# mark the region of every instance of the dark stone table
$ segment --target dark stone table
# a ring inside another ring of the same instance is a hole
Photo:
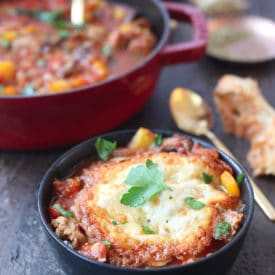
[[[7,275],[49,275],[65,275],[54,256],[48,243],[39,220],[37,209],[37,192],[39,183],[43,174],[49,166],[66,149],[60,149],[40,152],[0,152],[0,275]],[[218,62],[206,57],[205,59],[197,63],[174,66],[163,69],[159,83],[153,96],[143,109],[136,116],[117,129],[134,128],[141,126],[152,128],[160,128],[177,130],[168,109],[168,97],[171,90],[176,86],[184,86],[198,91],[209,103],[214,110],[212,92],[218,77],[225,73],[234,73],[242,75],[255,77],[259,82],[264,94],[271,104],[275,107],[275,61],[259,65],[241,66]],[[251,226],[246,240],[237,260],[229,274],[240,275],[252,274],[257,275],[275,275],[275,223],[270,222],[256,205]],[[246,154],[248,147],[247,142],[224,133],[219,119],[216,115],[214,131],[228,146],[246,168],[251,172],[246,159]],[[275,4],[273,0],[257,1],[251,1],[251,7],[248,13],[253,13],[275,19]],[[255,180],[275,206],[275,177],[263,177]]]

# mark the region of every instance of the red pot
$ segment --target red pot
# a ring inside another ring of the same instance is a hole
[[[142,5],[145,1],[135,0],[123,0],[119,1],[135,7],[151,21],[154,31],[158,37],[158,44],[152,53],[141,63],[125,73],[100,83],[58,94],[50,95],[15,97],[0,97],[0,149],[40,149],[72,144],[86,138],[109,130],[123,122],[138,111],[148,99],[154,90],[162,66],[183,62],[195,61],[203,57],[207,41],[206,21],[202,13],[191,6],[175,3],[162,3],[156,0],[145,0],[147,5]],[[194,37],[191,42],[167,45],[169,34],[169,17],[166,8],[173,18],[191,23],[194,30]]]

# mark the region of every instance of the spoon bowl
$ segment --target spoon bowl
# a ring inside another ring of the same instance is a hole
[[[172,93],[170,97],[170,109],[178,127],[179,128],[187,132],[189,132],[195,135],[203,135],[207,133],[211,129],[213,125],[213,116],[211,111],[209,107],[199,95],[190,90],[182,88],[176,88]]]

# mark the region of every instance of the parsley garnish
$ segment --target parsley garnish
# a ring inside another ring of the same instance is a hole
[[[112,246],[112,244],[109,240],[105,239],[103,242],[104,245],[110,247]]]
[[[46,61],[43,59],[39,59],[38,61],[37,59],[36,65],[41,68],[46,66]]]
[[[59,35],[60,39],[64,40],[68,38],[70,35],[69,31],[65,29],[63,29],[59,31]]]
[[[3,92],[4,88],[4,86],[2,85],[0,85],[0,94]]]
[[[64,13],[64,11],[62,10],[47,11],[39,10],[34,10],[22,9],[18,8],[17,10],[16,8],[16,13],[20,15],[23,15],[35,18],[45,23],[47,23],[51,25],[56,25],[56,24],[60,19],[60,18]]]
[[[214,235],[214,239],[219,240],[221,236],[225,236],[227,238],[231,236],[231,224],[224,221],[220,221],[222,222],[218,222],[216,226]]]
[[[198,210],[205,207],[205,204],[199,201],[192,197],[186,197],[184,200],[185,203],[191,208],[195,210]]]
[[[28,85],[22,90],[21,95],[30,96],[35,94],[35,91],[32,85]]]
[[[145,234],[154,234],[154,231],[148,226],[146,226],[142,225],[142,229]]]
[[[73,212],[71,211],[67,211],[59,204],[55,204],[54,203],[53,208],[58,211],[61,215],[67,218],[71,217],[73,216]]]
[[[155,195],[164,190],[167,189],[171,190],[171,188],[167,186],[164,182],[164,174],[158,169],[158,165],[152,162],[151,160],[147,159],[146,166],[142,165],[139,165],[131,169],[125,181],[125,183],[132,186],[127,193],[123,194],[123,195],[120,201],[122,204],[131,206],[132,207],[141,207],[144,203]]]
[[[207,184],[211,183],[213,179],[213,176],[208,174],[204,172],[202,174],[203,181]]]
[[[244,174],[242,173],[240,173],[237,178],[237,183],[240,184],[244,179]]]
[[[95,145],[96,150],[98,155],[101,160],[106,161],[112,153],[116,148],[117,143],[116,142],[112,142],[107,140],[100,137],[98,138],[97,139]]]
[[[2,39],[1,41],[1,45],[4,49],[8,50],[10,47],[11,46],[9,41],[5,39]]]
[[[103,48],[102,49],[102,55],[107,58],[110,58],[112,54],[112,49],[110,45],[109,44],[105,44]]]
[[[113,225],[118,225],[118,222],[114,220],[112,222]]]
[[[159,134],[155,136],[155,140],[154,141],[156,146],[160,147],[162,145],[163,141],[162,135],[160,134]]]

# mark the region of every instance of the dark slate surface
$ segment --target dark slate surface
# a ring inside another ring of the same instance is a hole
[[[65,149],[42,152],[17,153],[13,152],[0,152],[0,275],[15,275],[19,274],[34,275],[65,275],[51,251],[39,220],[37,209],[37,191],[40,180],[43,174],[49,166]],[[212,91],[218,77],[225,73],[235,73],[245,76],[254,76],[259,82],[264,94],[273,106],[275,106],[275,62],[258,65],[240,66],[218,62],[206,57],[205,59],[197,63],[185,65],[180,65],[163,69],[159,83],[154,94],[143,110],[125,124],[117,129],[133,128],[141,126],[177,130],[169,113],[167,101],[170,91],[176,86],[184,86],[196,90],[207,99],[210,105],[214,108],[212,100]],[[275,275],[275,223],[269,222],[256,205],[252,223],[246,240],[238,258],[229,274],[240,275],[250,274],[259,275]],[[227,135],[223,131],[220,119],[216,118],[214,131],[228,146],[246,168],[251,172],[245,157],[248,146],[246,141]],[[250,1],[251,7],[248,13],[253,13],[275,19],[275,3],[271,0],[259,1]],[[263,177],[256,180],[271,201],[275,206],[275,177]]]

